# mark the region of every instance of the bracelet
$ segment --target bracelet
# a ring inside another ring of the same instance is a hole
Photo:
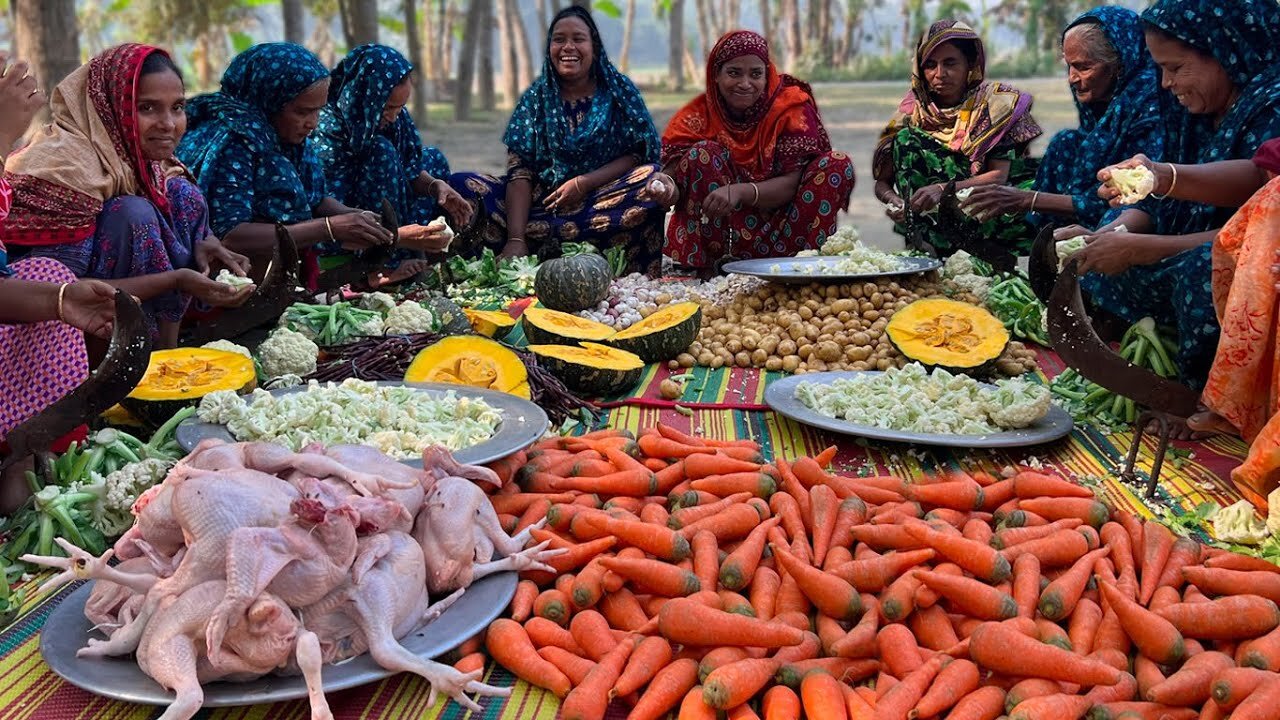
[[[1171,163],[1166,163],[1172,174],[1172,178],[1169,190],[1163,195],[1152,193],[1152,197],[1163,200],[1171,196],[1175,190],[1178,177],[1176,164]]]
[[[527,246],[527,241],[523,238],[508,238],[507,243],[512,243],[517,242],[523,245]]]
[[[62,283],[59,287],[57,301],[57,319],[61,322],[65,323],[64,314],[64,295],[69,283]]]
[[[1033,195],[1031,200],[1029,212],[1035,212],[1035,208],[1039,193],[1038,191],[1034,191]]]
[[[573,180],[576,191],[580,194],[582,194],[580,183],[580,177],[574,177]]]
[[[328,235],[330,241],[336,242],[336,239],[332,230],[330,218],[327,215],[324,219]]]
[[[757,208],[759,204],[760,195],[758,185],[752,181],[751,186],[754,191],[754,196],[752,206]]]

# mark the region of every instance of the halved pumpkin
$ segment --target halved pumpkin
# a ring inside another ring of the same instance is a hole
[[[615,333],[612,327],[567,313],[533,306],[526,308],[522,316],[522,327],[529,344],[563,344],[572,345],[582,341],[596,342],[605,340]]]
[[[646,318],[609,337],[606,342],[611,346],[634,353],[646,362],[659,362],[669,360],[684,352],[697,337],[701,323],[701,306],[695,302],[682,302],[664,306]]]
[[[927,299],[916,301],[897,311],[887,325],[886,332],[890,340],[907,358],[931,367],[940,367],[951,371],[968,372],[980,370],[1000,357],[1009,341],[1009,333],[1000,320],[987,310],[968,303],[943,299]]]
[[[434,382],[454,384],[497,390],[526,398],[530,397],[526,367],[515,352],[495,341],[475,335],[459,335],[445,338],[424,348],[417,354],[407,370],[404,379],[408,382]]]
[[[126,410],[144,423],[159,425],[179,410],[194,403],[212,392],[227,390],[241,392],[256,388],[256,375],[253,360],[237,352],[200,348],[174,348],[152,352],[143,378],[122,404]]]
[[[493,338],[506,333],[515,325],[515,319],[505,312],[497,311],[479,310],[464,308],[463,311],[475,332],[486,337]]]
[[[584,342],[577,346],[561,345],[532,345],[528,348],[543,366],[575,393],[591,396],[602,396],[613,395],[633,387],[640,379],[644,371],[645,363],[635,354],[596,343]]]

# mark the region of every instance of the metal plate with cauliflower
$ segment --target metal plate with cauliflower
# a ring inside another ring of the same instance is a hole
[[[742,260],[726,263],[723,267],[723,272],[754,276],[772,282],[791,284],[824,283],[829,284],[917,274],[939,269],[943,262],[934,258],[907,256],[900,256],[901,269],[862,274],[825,274],[820,272],[819,265],[832,266],[846,258],[839,256],[807,256]]]
[[[169,705],[175,696],[145,674],[132,657],[114,658],[77,658],[76,653],[94,633],[83,609],[93,587],[89,581],[64,598],[45,620],[40,639],[40,650],[45,661],[55,673],[70,683],[91,693],[127,702],[151,705]],[[502,572],[482,578],[471,584],[463,595],[438,618],[400,640],[405,648],[423,658],[436,657],[457,646],[483,629],[505,609],[514,594],[518,579],[515,572]],[[303,677],[299,676],[268,676],[244,683],[218,682],[205,685],[203,706],[207,708],[272,703],[308,697]],[[377,681],[396,673],[380,667],[368,653],[341,664],[324,666],[323,685],[326,694]]]
[[[848,371],[844,372],[809,373],[790,376],[773,382],[765,389],[764,400],[774,411],[799,423],[842,434],[855,435],[877,440],[947,447],[980,448],[1006,448],[1039,445],[1057,440],[1069,434],[1073,428],[1073,421],[1066,411],[1054,404],[1042,420],[1029,428],[981,435],[942,434],[899,431],[824,416],[802,404],[795,396],[796,386],[800,383],[828,384],[838,379],[863,374],[880,374],[876,371]]]
[[[482,400],[501,413],[502,419],[495,434],[484,442],[454,451],[453,456],[460,464],[481,465],[506,457],[527,447],[543,436],[550,424],[545,412],[531,401],[509,394],[487,389],[439,383],[407,383],[396,381],[383,381],[376,384],[383,386],[409,386],[428,394],[439,395],[452,391],[456,396]],[[176,440],[188,453],[204,439],[218,439],[229,443],[237,441],[224,425],[204,422],[193,416],[179,425],[175,433]],[[283,395],[306,390],[304,386],[269,391],[274,395]],[[421,457],[401,461],[413,467],[422,467]]]

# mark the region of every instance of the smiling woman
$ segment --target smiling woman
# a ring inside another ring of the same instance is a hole
[[[5,238],[15,256],[52,258],[67,266],[78,277],[99,278],[142,299],[159,345],[175,346],[179,322],[191,296],[217,306],[235,306],[248,297],[253,287],[236,289],[207,277],[213,265],[225,266],[242,275],[248,268],[246,258],[227,251],[209,231],[204,198],[173,157],[174,149],[186,130],[184,86],[177,68],[163,50],[146,45],[128,44],[107,50],[68,76],[54,90],[51,105],[54,122],[41,129],[29,146],[11,158],[5,173],[14,188],[14,204],[5,225]]]

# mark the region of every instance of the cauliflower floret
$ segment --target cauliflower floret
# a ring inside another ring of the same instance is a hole
[[[226,424],[243,413],[245,405],[235,391],[227,390],[222,390],[207,394],[201,400],[197,408],[197,417],[204,422],[216,424]]]
[[[415,301],[405,301],[393,308],[387,315],[385,325],[385,334],[407,334],[431,332],[435,330],[437,326],[436,320],[432,312],[420,303]]]
[[[316,370],[319,347],[311,339],[300,333],[284,328],[278,328],[260,345],[258,358],[264,374],[270,378],[291,374],[298,375],[308,375]]]
[[[1051,393],[1047,387],[1017,379],[998,381],[996,390],[987,397],[986,411],[992,422],[999,427],[1007,429],[1018,429],[1028,427],[1043,419],[1050,409],[1051,401]]]
[[[93,505],[91,524],[105,536],[111,538],[120,536],[133,525],[135,518],[133,507],[141,494],[164,480],[174,462],[155,458],[151,458],[128,464],[103,478],[93,475],[93,485],[102,487],[101,499]],[[90,486],[75,488],[89,490]]]
[[[253,284],[252,279],[248,277],[243,277],[236,275],[229,270],[224,268],[213,279],[217,282],[235,287],[240,287]]]
[[[363,336],[379,336],[385,334],[385,323],[382,315],[373,315],[356,324],[356,335]]]
[[[1243,544],[1259,544],[1270,536],[1267,526],[1257,518],[1253,505],[1248,500],[1242,500],[1215,512],[1212,521],[1215,536],[1219,541]]]
[[[1270,493],[1267,498],[1268,510],[1268,517],[1266,521],[1266,525],[1269,532],[1273,534],[1280,534],[1280,487]]]
[[[942,269],[942,275],[944,279],[954,279],[960,276],[976,274],[973,262],[973,257],[968,253],[962,250],[947,258]]]
[[[209,349],[237,353],[247,357],[252,357],[251,352],[245,347],[231,342],[227,340],[215,340],[202,346],[203,349]]]
[[[1087,235],[1080,235],[1063,241],[1057,242],[1055,247],[1058,260],[1058,271],[1061,272],[1070,256],[1083,249],[1086,245]]]
[[[967,216],[971,216],[971,212],[965,204],[967,200],[975,188],[969,187],[956,190],[955,195],[962,213]]]
[[[449,225],[445,216],[441,215],[431,222],[427,227],[438,227],[440,231],[447,239],[442,251],[447,251],[453,240],[456,234],[454,230]]]
[[[1153,172],[1145,166],[1141,166],[1133,168],[1120,168],[1111,170],[1111,179],[1107,182],[1110,186],[1121,192],[1119,203],[1126,205],[1130,205],[1140,202],[1153,192],[1155,183],[1155,177]]]
[[[360,309],[376,311],[380,313],[385,314],[396,307],[396,300],[392,295],[382,292],[374,292],[362,294],[354,301],[354,305]]]

